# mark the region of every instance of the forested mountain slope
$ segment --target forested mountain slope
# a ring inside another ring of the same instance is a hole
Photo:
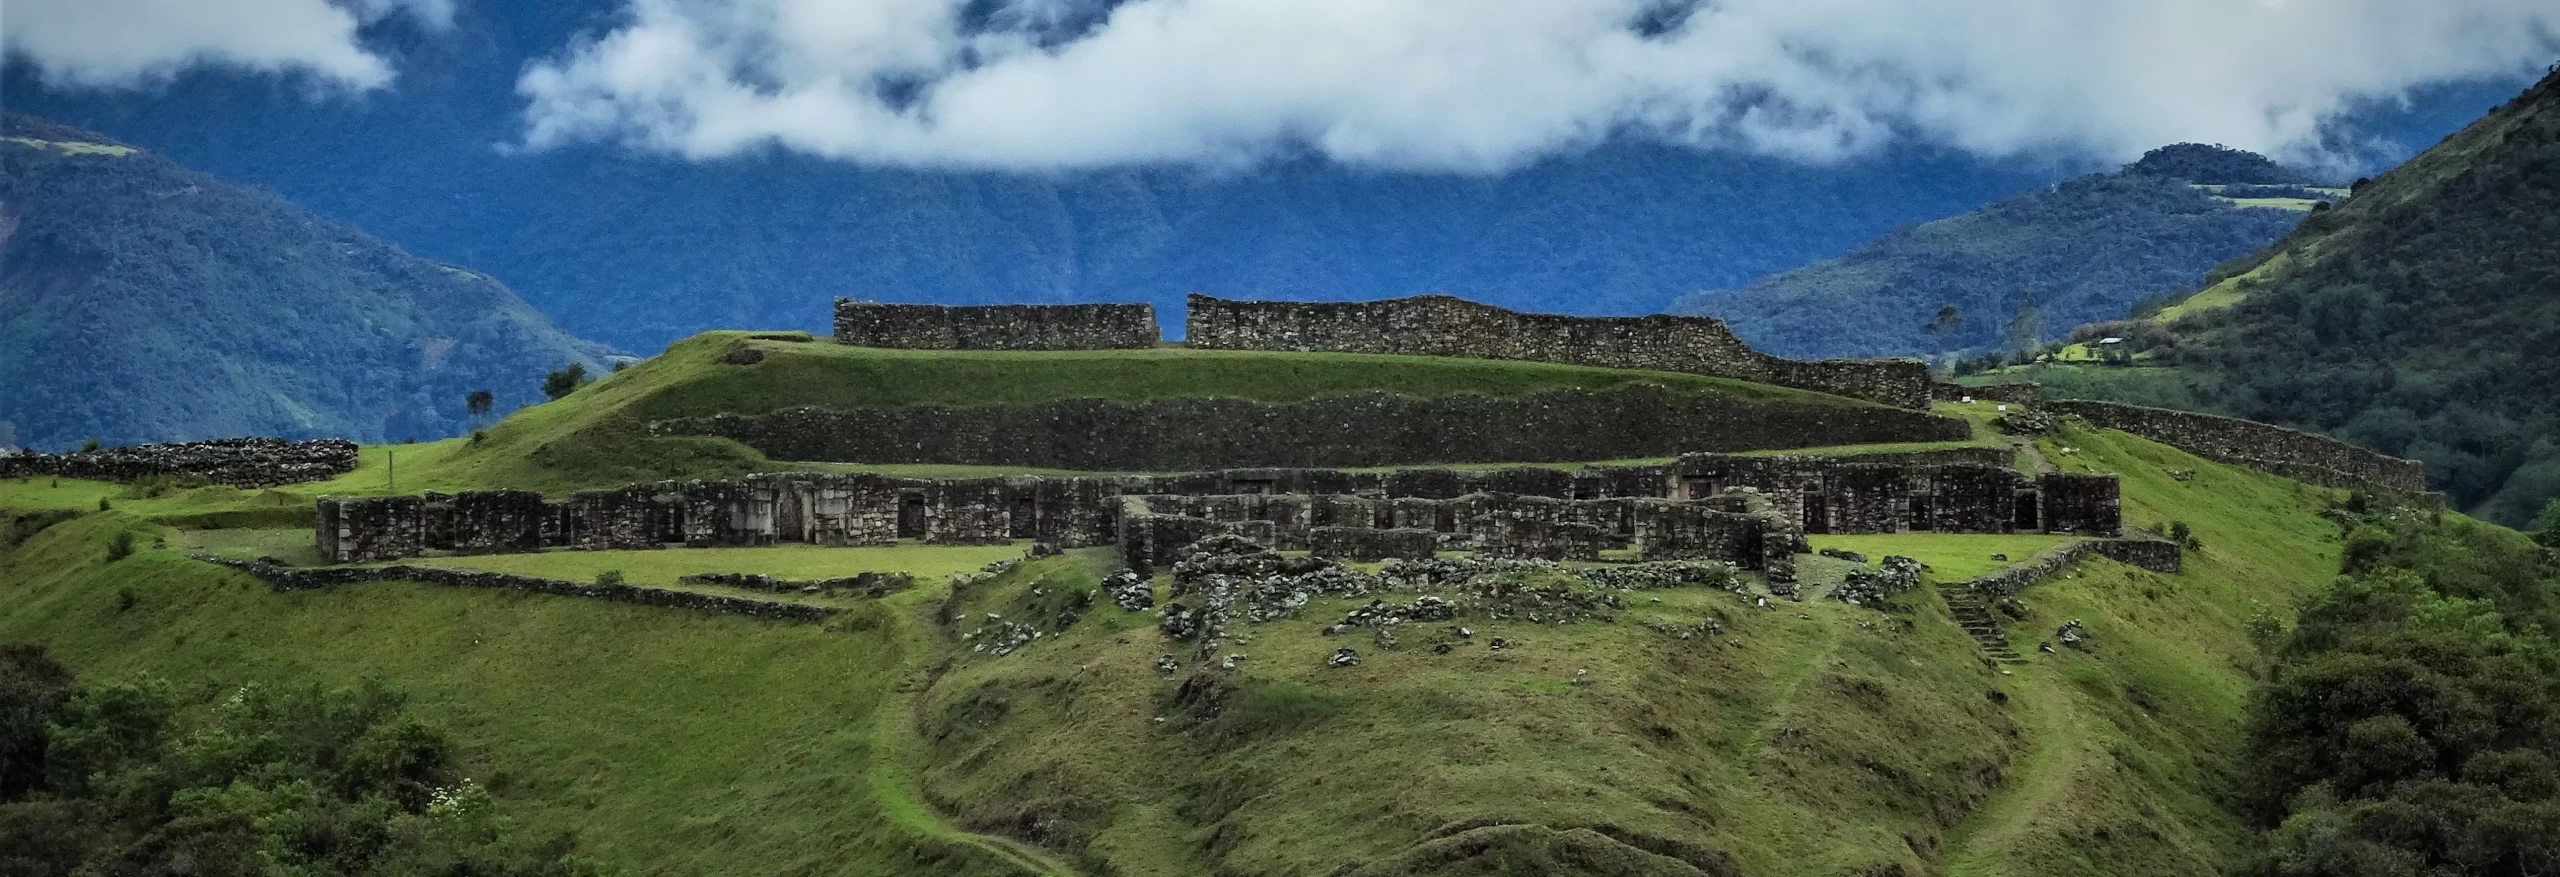
[[[2560,334],[2560,72],[2404,165],[2359,185],[2337,208],[2316,212],[2275,247],[2214,272],[2214,286],[2167,312],[2169,332],[2150,360],[2175,367],[2204,404],[2247,417],[2322,429],[2394,454],[2422,459],[2459,505],[2504,522],[2521,525],[2560,488]]]
[[[1785,355],[1818,357],[1926,354],[2008,347],[2013,323],[2023,330],[2038,321],[2056,333],[2078,323],[2124,318],[2142,299],[2187,290],[2212,266],[2262,247],[2295,226],[2311,203],[2330,194],[2300,187],[2311,177],[2250,153],[2194,144],[2160,148],[2116,173],[2081,177],[1996,202],[1963,214],[1900,229],[1824,261],[1760,278],[1740,288],[1699,293],[1674,304],[1673,311],[1721,316],[1756,347]],[[1961,320],[1929,329],[1947,305],[1954,305]]]
[[[248,435],[337,436],[374,441],[450,435],[468,428],[467,393],[490,389],[500,412],[535,399],[543,373],[576,359],[598,365],[604,348],[568,336],[494,279],[470,270],[409,255],[345,224],[314,217],[271,191],[235,185],[93,133],[13,113],[0,147],[0,388],[0,443],[55,449],[90,438],[119,443]]]

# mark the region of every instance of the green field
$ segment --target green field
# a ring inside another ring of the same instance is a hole
[[[1003,659],[959,648],[986,615],[1047,620],[1110,565],[1107,549],[1041,560],[953,595],[938,575],[1019,554],[1018,547],[577,552],[435,560],[578,579],[609,568],[648,584],[694,569],[808,575],[893,566],[918,571],[921,587],[883,601],[840,601],[846,613],[827,626],[770,623],[565,598],[387,583],[283,594],[177,552],[271,553],[308,545],[300,528],[169,529],[144,516],[190,521],[264,494],[210,489],[145,500],[79,482],[0,483],[0,507],[85,511],[0,554],[0,640],[40,640],[91,677],[163,674],[201,702],[245,681],[384,679],[413,692],[428,716],[453,731],[509,816],[532,830],[577,829],[595,854],[644,874],[1079,873],[1083,874],[1322,873],[1362,860],[1376,873],[1459,873],[1425,837],[1447,822],[1534,823],[1473,838],[1474,862],[1532,866],[1564,828],[1589,825],[1727,851],[1750,875],[1832,875],[1897,865],[1914,874],[2150,874],[2206,871],[2234,856],[2249,835],[2216,798],[2226,788],[2254,655],[2241,623],[2326,581],[2336,565],[2335,529],[2316,514],[2331,494],[2116,434],[2067,433],[2044,444],[2058,466],[2122,473],[2130,524],[2188,521],[2204,544],[2180,577],[2095,560],[2023,595],[2032,613],[2011,635],[2024,651],[2067,617],[2086,621],[2095,645],[1997,671],[1925,588],[1883,610],[1791,602],[1764,611],[1705,588],[1635,594],[1613,623],[1547,624],[1469,616],[1476,637],[1445,656],[1423,647],[1434,630],[1406,630],[1401,648],[1318,630],[1365,600],[1323,597],[1290,619],[1243,627],[1221,651],[1247,655],[1213,703],[1183,700],[1181,676],[1156,675],[1154,617],[1097,604],[1074,626]],[[2056,542],[2050,536],[1817,536],[1816,544],[1921,557],[1943,581]],[[135,557],[109,562],[104,544],[125,528],[146,535]],[[1683,640],[1650,629],[1712,620],[1716,636]],[[1361,666],[1331,669],[1322,659],[1341,646],[1360,650]],[[1610,840],[1590,853],[1653,862]]]

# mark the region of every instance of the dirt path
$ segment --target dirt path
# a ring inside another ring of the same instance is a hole
[[[2009,766],[2001,787],[1978,812],[1945,835],[1946,865],[1941,873],[1950,877],[1990,877],[2015,873],[2011,867],[2015,842],[2032,827],[2038,816],[2056,808],[2071,791],[2070,777],[2088,756],[2068,691],[2045,665],[2019,668],[2009,695],[2022,706],[2020,721],[2029,749]]]
[[[975,848],[1037,877],[1075,877],[1077,872],[1044,851],[1008,838],[962,831],[948,823],[925,804],[915,769],[921,747],[917,723],[923,697],[936,674],[928,664],[932,636],[930,620],[923,617],[931,600],[940,596],[942,589],[916,588],[882,600],[890,611],[893,640],[900,660],[896,672],[899,679],[877,708],[871,790],[883,811],[901,827],[929,837]]]

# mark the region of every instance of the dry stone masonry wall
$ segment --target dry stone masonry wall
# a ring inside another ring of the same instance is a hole
[[[1599,390],[1567,389],[1517,396],[1458,395],[1428,398],[1384,393],[1343,394],[1278,404],[1235,399],[1171,399],[1135,402],[1087,399],[995,406],[919,406],[839,409],[795,408],[757,415],[724,414],[657,422],[652,428],[661,435],[718,435],[739,441],[775,459],[873,463],[941,463],[1122,471],[1180,471],[1241,464],[1268,466],[1380,466],[1434,462],[1601,459],[1667,456],[1686,450],[1732,451],[1842,444],[1960,441],[1971,437],[1964,421],[1895,408],[1745,400],[1641,384]]]
[[[1439,294],[1366,302],[1236,301],[1195,294],[1189,296],[1185,344],[1196,348],[1393,354],[1521,360],[1706,374],[1811,390],[1924,410],[1930,402],[1930,378],[1926,366],[1917,360],[1791,360],[1754,352],[1717,319],[1685,316],[1587,317],[1523,313]]]
[[[593,584],[485,571],[397,565],[378,567],[301,568],[199,555],[197,559],[236,569],[270,584],[279,593],[367,582],[403,581],[445,586],[516,590],[553,595],[601,599],[651,606],[806,623],[824,622],[838,611],[828,607],[618,584]]]
[[[148,476],[184,474],[199,475],[214,483],[246,488],[325,480],[353,470],[358,463],[358,446],[353,442],[336,439],[298,441],[270,438],[240,438],[195,442],[147,444],[65,454],[30,452],[0,455],[0,478],[31,477],[62,477],[106,481],[129,481]]]
[[[564,548],[595,550],[774,545],[988,544],[1027,539],[1063,548],[1119,544],[1133,566],[1159,561],[1200,538],[1228,532],[1283,550],[1313,550],[1318,529],[1432,532],[1439,546],[1525,558],[1588,559],[1604,550],[1633,549],[1650,559],[1715,559],[1754,569],[1783,568],[1805,533],[1982,532],[2036,531],[2113,536],[2122,528],[2114,476],[2052,475],[2031,483],[2004,468],[1973,463],[1880,462],[1878,458],[1690,454],[1664,465],[1362,472],[1307,468],[1224,469],[1170,475],[916,479],[867,474],[784,473],[727,481],[670,481],[578,493],[557,503],[517,490],[318,500],[314,536],[321,556],[335,563],[386,561],[433,552],[468,554]],[[1406,556],[1418,551],[1410,537],[1336,536],[1333,549],[1354,555]]]
[[[887,348],[996,350],[1066,350],[1144,348],[1157,345],[1161,336],[1150,304],[1095,304],[960,306],[869,302],[841,297],[835,301],[834,337],[843,344]]]
[[[2256,422],[2190,412],[2095,401],[2068,400],[2044,403],[2049,412],[2078,416],[2099,427],[2124,431],[2220,462],[2251,467],[2290,478],[2341,489],[2376,488],[2409,493],[2425,492],[2424,466],[2418,461],[2392,457],[2335,439]]]

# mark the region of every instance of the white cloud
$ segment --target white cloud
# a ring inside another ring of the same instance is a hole
[[[2390,98],[2424,83],[2537,70],[2560,50],[2560,2],[2550,0],[1185,0],[818,0],[628,0],[621,23],[533,64],[519,81],[532,147],[603,140],[704,159],[770,146],[871,163],[994,168],[1074,168],[1138,162],[1238,163],[1301,148],[1360,165],[1489,172],[1625,134],[1824,161],[1861,153],[1903,136],[1994,155],[2043,150],[2122,158],[2170,141],[2201,140],[2278,153],[2306,148],[2323,122],[2357,99]]]
[[[65,86],[115,88],[151,85],[199,65],[309,75],[328,85],[362,89],[379,87],[394,77],[390,62],[359,44],[358,28],[394,15],[406,15],[434,30],[451,26],[455,0],[19,0],[8,0],[0,26],[0,43],[11,56],[27,58],[48,82]]]

